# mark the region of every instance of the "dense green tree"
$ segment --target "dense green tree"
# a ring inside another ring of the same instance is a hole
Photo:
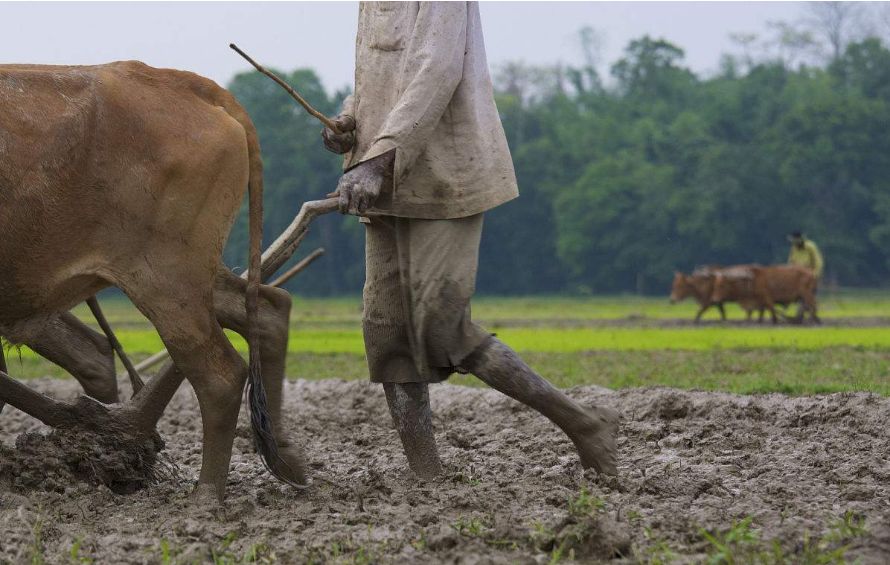
[[[611,66],[612,83],[600,80],[595,35],[589,30],[581,34],[583,64],[536,67],[520,63],[505,65],[495,75],[496,99],[515,164],[522,197],[487,214],[480,258],[479,292],[497,294],[625,291],[664,292],[674,269],[690,269],[700,264],[785,261],[788,231],[801,228],[816,240],[825,251],[828,277],[847,285],[883,285],[890,274],[890,58],[890,50],[875,37],[847,44],[824,66],[808,66],[795,56],[725,58],[719,74],[702,80],[683,65],[683,50],[664,40],[645,37],[630,42],[621,59]],[[260,132],[266,175],[266,244],[288,224],[303,201],[320,197],[335,187],[342,163],[319,143],[319,125],[272,82],[255,72],[237,76],[229,87],[249,111]],[[318,294],[358,293],[363,281],[362,228],[354,218],[323,217],[303,246],[304,253],[321,244],[329,254],[293,287],[299,292]],[[298,70],[286,76],[322,111],[335,115],[345,93],[327,94],[312,70]],[[225,256],[231,266],[245,265],[244,217],[240,217]]]

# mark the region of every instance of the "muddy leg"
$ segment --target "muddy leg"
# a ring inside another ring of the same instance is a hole
[[[421,479],[430,480],[441,474],[442,466],[438,454],[432,426],[432,416],[427,383],[383,383],[389,408],[395,427],[399,434],[411,469]]]
[[[114,353],[106,337],[91,329],[69,312],[65,312],[53,318],[44,331],[25,344],[45,358],[63,368],[78,380],[86,394],[104,403],[115,403],[119,400],[115,372]]]
[[[613,475],[617,474],[615,433],[617,432],[618,413],[610,408],[600,407],[585,409],[554,387],[525,364],[517,353],[497,339],[493,338],[463,362],[463,366],[491,387],[533,408],[548,418],[567,434],[577,448],[582,464],[586,468],[593,468],[601,473]]]

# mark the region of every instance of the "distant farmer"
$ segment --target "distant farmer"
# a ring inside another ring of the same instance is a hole
[[[583,466],[614,475],[617,413],[609,408],[583,408],[534,372],[512,349],[470,320],[470,301],[474,292],[484,212],[519,196],[512,162],[493,96],[477,3],[458,2],[364,2],[360,4],[356,45],[355,91],[336,120],[340,134],[328,129],[322,133],[327,149],[345,156],[345,172],[337,187],[341,212],[361,216],[366,228],[366,280],[364,290],[363,329],[371,381],[381,383],[411,468],[421,478],[430,479],[442,471],[432,431],[428,384],[443,381],[455,372],[471,372],[490,386],[539,411],[562,429],[575,444]]]
[[[808,268],[812,270],[817,279],[821,279],[824,267],[824,261],[821,252],[815,243],[807,238],[801,231],[794,231],[787,237],[791,245],[788,260],[788,264]]]
[[[815,277],[817,285],[821,278],[824,267],[824,261],[821,253],[817,245],[806,237],[800,230],[792,232],[788,235],[788,239],[791,244],[788,260],[789,265],[803,267],[810,269]],[[802,322],[805,308],[803,302],[799,301],[797,313],[795,317],[789,320]]]

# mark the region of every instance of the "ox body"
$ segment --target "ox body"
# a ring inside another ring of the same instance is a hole
[[[64,312],[107,286],[118,286],[156,327],[176,366],[163,372],[121,411],[138,426],[153,426],[183,376],[191,382],[200,404],[204,438],[199,486],[222,497],[245,377],[245,364],[224,335],[219,321],[250,336],[252,382],[258,378],[260,349],[257,319],[261,228],[262,168],[256,131],[245,111],[225,89],[192,73],[152,68],[134,61],[87,67],[0,65],[0,265],[0,334],[10,341],[48,347],[48,357],[68,368],[76,364],[70,359],[109,359],[110,353],[96,341],[88,349],[96,354],[77,357],[67,332],[87,344],[91,335]],[[248,186],[250,195],[251,277],[246,284],[220,265],[223,247]],[[0,384],[0,398],[45,421],[54,421],[43,402],[26,394],[6,374]],[[266,288],[261,296],[264,309],[286,313],[290,305]],[[86,392],[111,401],[117,391],[91,389]],[[281,358],[271,372],[283,373],[283,352],[263,356]],[[267,383],[280,393],[280,375],[276,375]],[[94,374],[107,374],[107,368],[97,367]]]
[[[760,320],[763,320],[763,309],[769,311],[774,324],[778,322],[775,304],[785,305],[801,301],[814,322],[819,322],[815,297],[817,281],[812,271],[806,268],[783,265],[773,266],[751,266],[731,272],[724,271],[717,274],[715,278],[712,300],[717,301],[731,300],[738,302],[750,317],[753,310],[760,309]]]

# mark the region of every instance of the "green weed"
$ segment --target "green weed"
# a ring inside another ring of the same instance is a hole
[[[44,533],[44,520],[42,508],[38,508],[37,516],[30,525],[31,531],[31,539],[28,548],[28,555],[27,560],[32,565],[42,565],[46,563],[45,556],[45,548],[43,535]]]
[[[487,532],[490,527],[486,520],[478,517],[465,517],[461,516],[451,526],[462,535],[470,537],[481,537]]]
[[[83,540],[78,537],[72,544],[68,554],[68,561],[73,564],[88,565],[93,564],[95,561],[91,556],[81,554],[81,551]]]
[[[588,517],[593,517],[597,514],[605,512],[606,504],[604,500],[591,494],[585,487],[582,487],[580,493],[576,496],[569,499],[568,506],[569,514],[577,518]]]

